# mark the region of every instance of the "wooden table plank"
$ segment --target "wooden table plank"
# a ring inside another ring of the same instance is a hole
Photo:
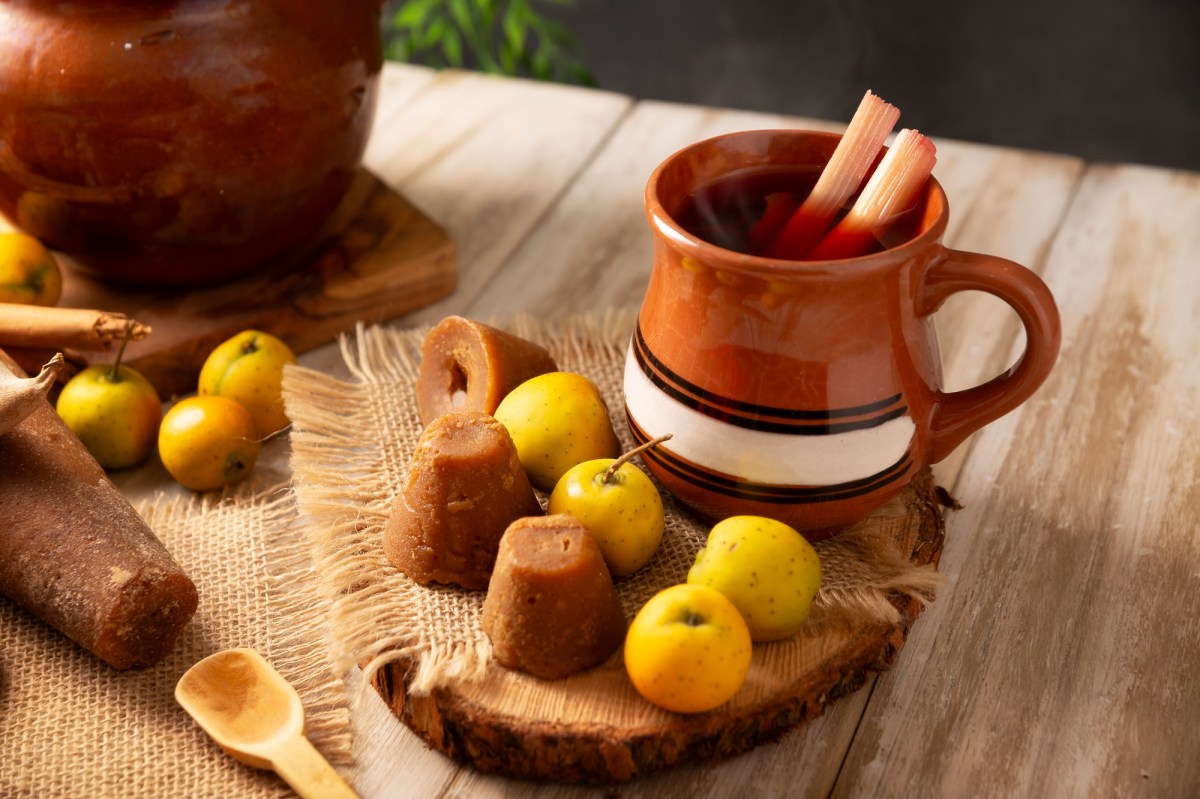
[[[435,72],[426,68],[389,63],[385,66],[377,115],[364,165],[446,228],[455,242],[459,273],[457,290],[447,299],[393,321],[394,326],[405,327],[432,322],[450,313],[461,313],[526,236],[627,112],[633,100],[620,95],[581,88],[451,70]],[[346,373],[337,347],[327,347],[304,359],[305,365],[339,375]]]
[[[451,298],[407,317],[406,323],[435,320],[453,310],[467,307],[509,255],[522,242],[628,110],[632,101],[621,95],[562,85],[501,78],[469,72],[437,72],[425,90],[411,97],[382,124],[368,154],[367,166],[443,225],[455,240],[460,266],[459,288]]]
[[[406,123],[406,113],[417,95],[430,87],[437,72],[423,67],[387,62],[380,76],[376,111],[364,158],[367,163],[373,163],[390,151],[392,138]]]
[[[1082,159],[952,141],[937,141],[939,160],[934,173],[947,192],[950,205],[950,218],[944,243],[953,248],[990,254],[1014,260],[1039,273],[1043,272],[1047,255],[1085,171]],[[935,316],[943,360],[945,391],[962,390],[995,376],[1014,363],[1025,338],[1016,314],[1002,301],[979,291],[953,295]],[[934,469],[938,483],[953,490],[960,467],[972,447],[972,437]]]
[[[639,304],[644,292],[651,262],[652,243],[643,209],[644,188],[651,171],[671,153],[695,141],[735,130],[782,127],[841,130],[835,123],[773,115],[653,102],[640,102],[519,250],[508,261],[469,310],[482,318],[501,317],[517,309],[539,316],[563,315],[588,310]]]
[[[834,795],[838,796],[1194,796],[1200,777],[1194,720],[1200,716],[1200,686],[1193,673],[1200,656],[1200,541],[1195,534],[1200,518],[1200,447],[1194,437],[1200,382],[1193,342],[1200,336],[1200,227],[1200,176],[1136,167],[1090,167],[1047,262],[1046,277],[1062,306],[1065,344],[1059,366],[1031,403],[982,432],[961,474],[957,491],[966,508],[950,518],[942,567],[952,583],[916,628],[895,670],[881,678]]]

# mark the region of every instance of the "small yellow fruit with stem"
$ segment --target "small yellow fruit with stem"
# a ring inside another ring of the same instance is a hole
[[[655,595],[639,610],[627,632],[624,653],[626,670],[635,688],[644,698],[665,709],[681,713],[697,713],[711,710],[725,703],[737,693],[748,673],[752,657],[752,643],[746,623],[732,603],[720,592],[703,585],[680,584],[664,589]]]
[[[132,331],[130,322],[113,365],[92,365],[72,377],[61,390],[56,405],[57,412],[67,425],[80,439],[99,464],[106,469],[128,468],[142,463],[152,453],[162,414],[161,401],[154,387],[142,374],[121,362]]]
[[[755,641],[779,640],[797,634],[809,617],[814,599],[821,583],[822,572],[818,554],[809,542],[794,528],[775,520],[757,516],[744,515],[726,518],[714,525],[687,576],[687,583],[707,585],[723,593],[741,612]]]
[[[196,491],[209,491],[237,482],[252,471],[262,447],[251,413],[237,401],[222,396],[191,396],[174,405],[163,418],[158,439],[159,454],[164,466],[174,479],[186,487]]]
[[[202,366],[198,381],[198,393],[203,396],[222,396],[238,401],[250,411],[260,435],[266,437],[286,427],[290,423],[285,413],[281,390],[282,375],[285,365],[297,362],[294,353],[282,340],[270,334],[256,330],[246,330],[221,343],[209,355]]]
[[[571,468],[560,478],[549,497],[548,514],[570,514],[584,524],[595,539],[614,578],[626,576],[639,570],[650,561],[662,540],[665,528],[663,503],[657,488],[647,475],[630,461],[638,454],[671,438],[668,434],[647,442],[615,459],[603,458],[586,461]]]

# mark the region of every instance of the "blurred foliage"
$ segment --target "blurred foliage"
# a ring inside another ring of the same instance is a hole
[[[384,19],[385,55],[392,60],[425,64],[436,68],[449,67],[476,69],[492,73],[593,86],[596,82],[583,63],[578,42],[564,25],[547,17],[535,5],[571,7],[575,0],[404,0],[389,4],[389,16]]]

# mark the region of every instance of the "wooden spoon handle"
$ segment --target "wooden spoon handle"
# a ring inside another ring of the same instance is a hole
[[[304,799],[360,799],[357,795],[305,737],[299,736],[288,740],[271,753],[271,761],[275,771]]]

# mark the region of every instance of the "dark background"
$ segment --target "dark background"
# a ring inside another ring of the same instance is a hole
[[[573,7],[538,6],[567,25],[583,48],[583,59],[600,87],[635,96],[848,121],[867,88],[902,109],[899,127],[915,127],[928,135],[1067,153],[1095,160],[1127,161],[1200,170],[1200,0],[1040,0],[926,0],[575,0]]]

